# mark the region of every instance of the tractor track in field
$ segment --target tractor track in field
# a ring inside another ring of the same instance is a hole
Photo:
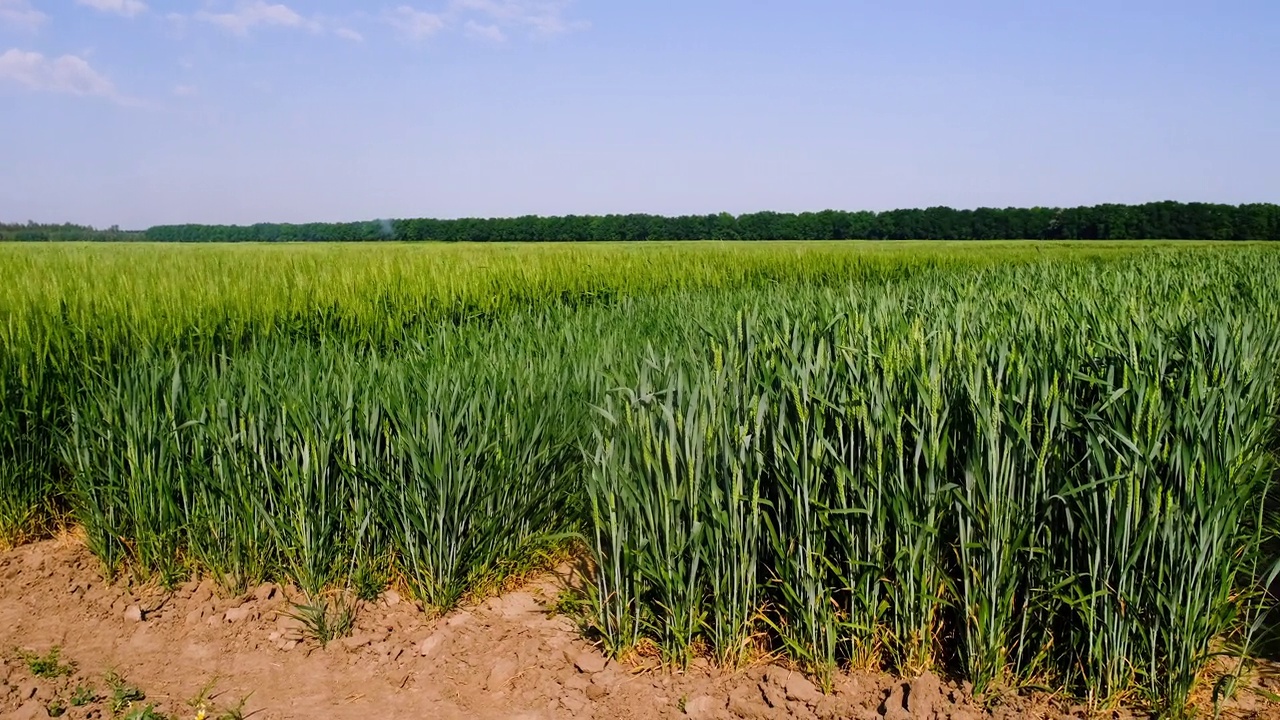
[[[246,716],[263,720],[293,718],[404,718],[549,720],[566,717],[593,720],[680,718],[709,720],[756,719],[956,720],[1083,717],[1081,710],[1057,707],[1046,699],[1018,698],[990,713],[978,710],[962,688],[929,675],[907,682],[880,675],[840,675],[832,695],[822,695],[802,675],[771,665],[728,674],[700,666],[681,674],[647,671],[609,661],[579,635],[572,621],[547,610],[570,575],[551,573],[516,591],[438,619],[429,619],[417,606],[394,593],[361,608],[353,636],[322,647],[300,640],[298,623],[289,617],[291,591],[270,584],[236,598],[218,597],[212,582],[188,583],[172,593],[103,582],[94,559],[79,540],[70,537],[26,545],[0,555],[0,718],[44,718],[78,686],[96,684],[101,692],[104,674],[111,670],[146,692],[148,702],[172,719],[196,717],[188,701],[212,684],[214,699],[225,706],[246,697]],[[55,646],[76,668],[67,678],[44,680],[33,677],[21,652],[46,653]],[[1250,705],[1248,696],[1230,714],[1242,718],[1280,717],[1279,706]],[[104,702],[68,707],[64,718],[111,718]]]

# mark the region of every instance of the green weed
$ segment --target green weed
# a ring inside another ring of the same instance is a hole
[[[28,652],[21,652],[20,655],[32,675],[44,679],[53,679],[70,676],[75,671],[75,664],[71,662],[62,663],[61,658],[61,648],[55,645],[44,655]]]

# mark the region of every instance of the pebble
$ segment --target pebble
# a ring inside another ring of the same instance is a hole
[[[598,653],[587,651],[579,654],[573,661],[576,668],[581,672],[587,674],[593,674],[598,673],[604,670],[607,664],[607,659]]]
[[[373,644],[375,640],[374,635],[370,633],[364,633],[344,638],[339,641],[342,646],[349,650],[355,650]]]
[[[815,704],[823,697],[816,686],[801,674],[796,673],[791,675],[786,681],[785,685],[786,695],[788,699],[811,705]]]
[[[912,714],[905,707],[905,700],[904,687],[900,684],[896,684],[891,691],[889,696],[884,702],[882,708],[882,714],[885,720],[912,720]]]
[[[20,707],[10,716],[11,720],[37,720],[35,719],[49,716],[45,709],[40,703],[32,701],[24,704]]]
[[[438,634],[434,634],[422,640],[417,646],[416,650],[419,655],[423,657],[427,657],[431,655],[439,648],[443,641],[443,637]]]
[[[214,599],[215,594],[213,590],[212,581],[206,580],[201,582],[193,592],[191,600],[192,604],[202,604]]]
[[[590,681],[580,675],[572,675],[564,681],[564,687],[570,690],[584,691],[588,688],[592,686]]]
[[[498,660],[491,669],[486,681],[486,687],[491,692],[503,690],[516,674],[518,669],[516,663],[512,658]]]
[[[907,708],[913,715],[920,716],[934,714],[934,705],[940,698],[942,684],[936,675],[927,672],[911,681],[906,701]]]
[[[237,623],[247,619],[251,619],[257,614],[251,605],[241,605],[241,606],[227,610],[223,618],[229,623]]]
[[[587,704],[586,696],[579,693],[569,693],[560,698],[560,704],[569,712],[576,715],[584,710]]]
[[[709,696],[697,696],[687,700],[684,704],[683,712],[687,716],[696,720],[706,719],[715,717],[719,711],[726,707],[725,701],[719,701]]]
[[[470,612],[462,611],[444,621],[447,627],[458,627],[467,624],[472,620],[473,616]]]

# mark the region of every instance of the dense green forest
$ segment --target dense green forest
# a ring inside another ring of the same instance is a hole
[[[24,224],[14,223],[0,223],[0,241],[22,241],[35,242],[58,241],[94,241],[139,240],[146,239],[142,232],[123,232],[116,226],[103,230],[96,229],[92,227],[67,223],[61,224],[39,224],[32,221]]]
[[[644,214],[437,220],[433,219],[380,220],[350,223],[260,224],[249,226],[175,225],[153,227],[141,233],[123,233],[114,228],[105,232],[74,225],[0,225],[0,240],[142,240],[166,242],[237,242],[470,241],[474,242],[698,240],[936,239],[941,240],[1061,239],[1068,240],[1184,239],[1207,240],[1280,240],[1280,204],[1225,205],[1201,203],[1158,202],[1140,205],[1109,204],[1074,208],[1022,208],[959,210],[943,207],[886,211],[826,211],[800,214],[764,212],[734,216],[728,213],[671,217]]]

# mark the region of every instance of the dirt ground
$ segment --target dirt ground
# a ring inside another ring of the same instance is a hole
[[[557,718],[600,720],[687,718],[700,719],[851,718],[857,720],[953,720],[1084,717],[1081,708],[1054,707],[1049,701],[1022,697],[989,712],[978,709],[963,688],[929,675],[906,683],[886,676],[840,675],[833,695],[824,695],[800,674],[772,665],[728,674],[702,666],[681,674],[622,666],[607,659],[579,635],[572,621],[547,610],[568,580],[568,573],[550,574],[517,591],[433,621],[394,592],[360,610],[355,635],[324,647],[301,640],[298,622],[282,614],[291,608],[288,590],[267,585],[239,598],[218,597],[212,582],[188,583],[174,593],[106,584],[86,548],[72,537],[23,546],[0,556],[0,718],[45,718],[65,707],[66,718],[111,718],[113,686],[103,678],[115,672],[116,713],[121,717],[152,704],[168,718],[201,718],[197,697],[225,710],[244,700],[245,718],[402,718],[551,720]],[[42,679],[32,674],[30,659],[59,647],[66,676]],[[1280,706],[1264,707],[1245,698],[1234,710],[1234,718],[1280,717]],[[129,703],[123,685],[134,686],[147,696]],[[213,708],[203,717],[218,718]]]

